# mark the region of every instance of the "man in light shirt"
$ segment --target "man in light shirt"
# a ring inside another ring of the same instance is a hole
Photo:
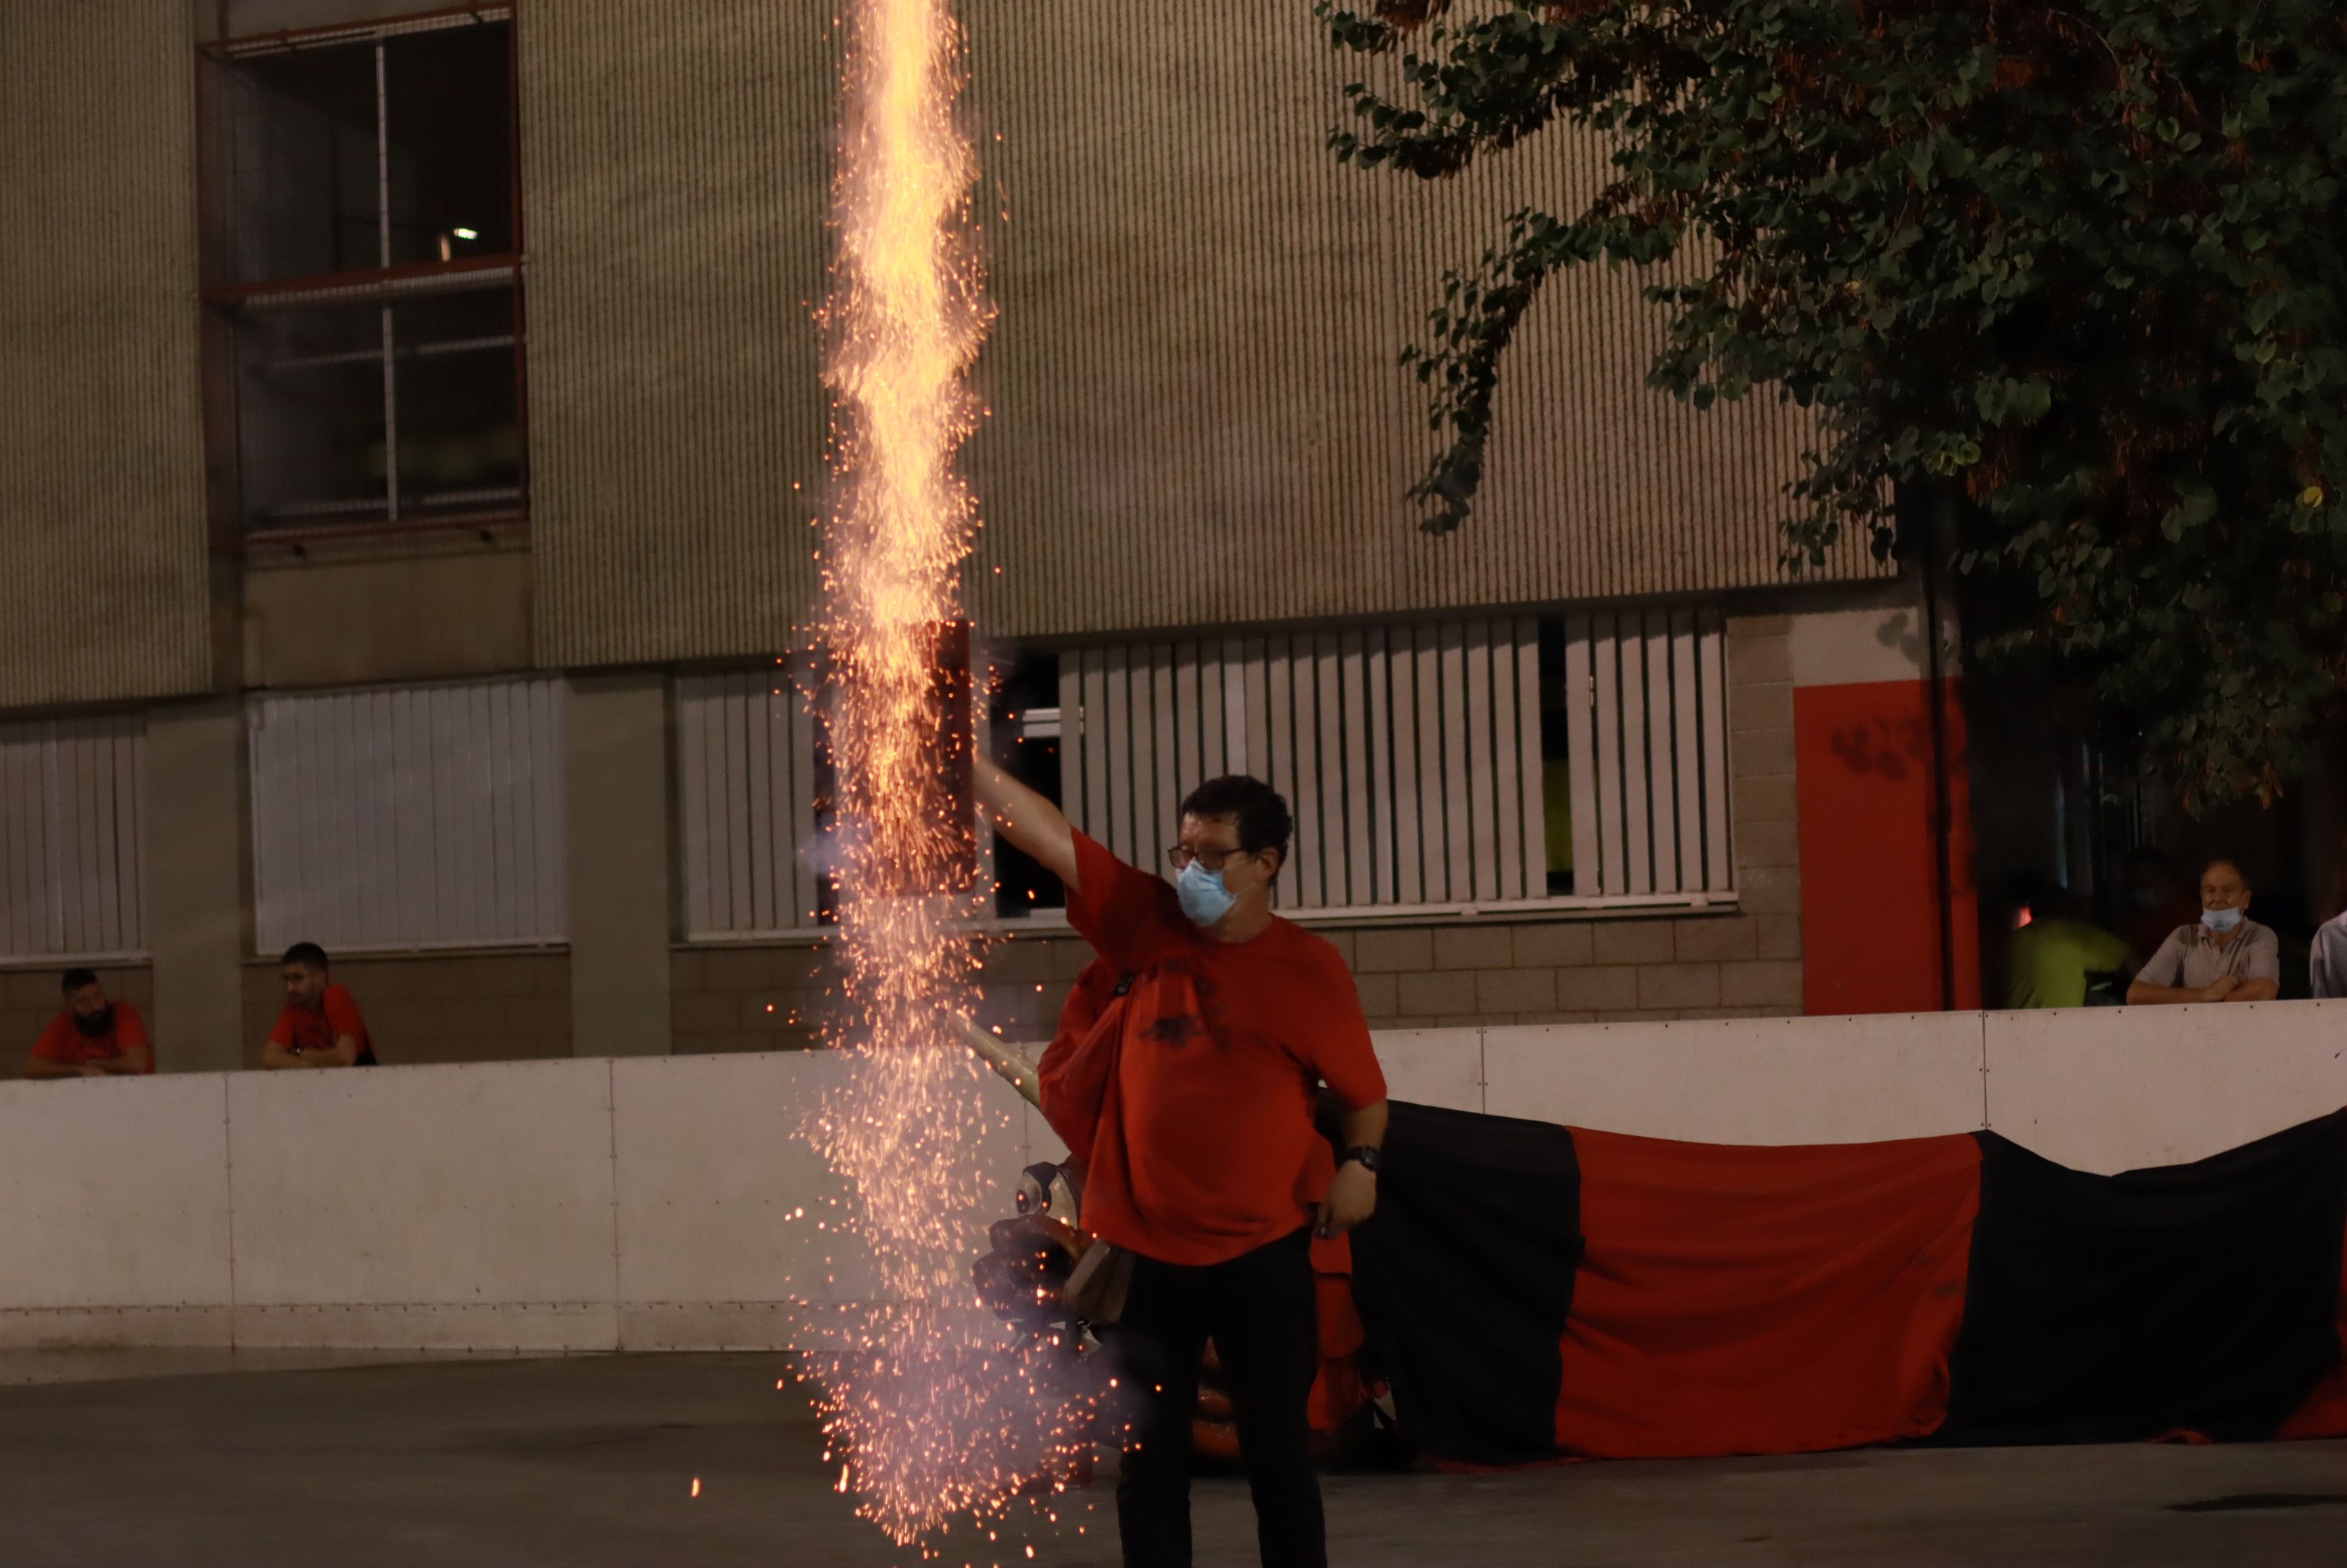
[[[2247,917],[2252,891],[2237,864],[2222,858],[2211,861],[2201,875],[2201,915],[2198,923],[2176,927],[2127,989],[2127,1002],[2134,1005],[2267,1000],[2279,995],[2279,947],[2274,931]]]

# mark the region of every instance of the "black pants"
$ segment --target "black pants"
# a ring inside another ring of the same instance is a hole
[[[1303,1230],[1213,1266],[1182,1266],[1137,1256],[1124,1313],[1116,1335],[1121,1365],[1143,1402],[1118,1484],[1119,1525],[1126,1568],[1191,1568],[1192,1543],[1189,1500],[1192,1422],[1204,1340],[1213,1337],[1225,1372],[1256,1516],[1263,1568],[1322,1568],[1327,1562],[1322,1502],[1309,1452],[1307,1401],[1315,1373],[1316,1289],[1310,1265],[1308,1231]]]

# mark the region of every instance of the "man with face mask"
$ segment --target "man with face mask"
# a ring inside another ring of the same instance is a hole
[[[2198,923],[2176,927],[2129,986],[2127,999],[2130,1005],[2268,1000],[2279,995],[2279,945],[2274,931],[2246,917],[2252,891],[2236,863],[2223,858],[2211,861],[2203,872],[2200,887],[2202,911]]]
[[[1266,1568],[1317,1568],[1327,1561],[1321,1502],[1307,1446],[1316,1313],[1311,1238],[1341,1235],[1373,1212],[1387,1094],[1349,970],[1332,945],[1272,913],[1269,890],[1286,858],[1292,825],[1286,803],[1265,783],[1241,775],[1208,781],[1182,802],[1173,885],[1125,864],[1071,826],[1051,804],[983,759],[977,764],[979,798],[1002,835],[1062,879],[1071,922],[1111,964],[1133,979],[1092,1142],[1082,1218],[1085,1229],[1134,1255],[1133,1273],[1116,1335],[1119,1358],[1142,1404],[1118,1486],[1119,1529],[1126,1564],[1184,1568],[1190,1563],[1189,1437],[1203,1344],[1211,1336],[1227,1379]],[[1315,1132],[1315,1087],[1325,1081],[1344,1110],[1341,1158]]]
[[[155,1070],[152,1048],[143,1019],[132,1004],[108,999],[94,970],[78,967],[65,972],[60,985],[67,1006],[52,1020],[36,1044],[25,1070],[26,1078],[43,1079],[150,1073]]]

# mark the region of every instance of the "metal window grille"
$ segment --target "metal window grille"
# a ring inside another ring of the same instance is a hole
[[[1517,618],[1084,650],[1061,657],[1062,804],[1077,825],[1135,865],[1160,868],[1174,838],[1180,798],[1202,778],[1242,771],[1266,779],[1291,802],[1296,834],[1278,896],[1290,909],[1443,907],[1519,901],[1544,896],[1546,847],[1541,781],[1538,622]]]
[[[142,816],[143,723],[138,718],[113,717],[21,723],[0,727],[0,922],[6,956],[24,958],[123,958],[143,955]]]
[[[677,757],[688,936],[697,938],[760,935],[815,927],[821,906],[820,857],[817,854],[816,746],[814,720],[782,665],[767,671],[733,672],[682,677],[676,682]]]
[[[257,938],[263,953],[305,939],[336,949],[441,948],[561,941],[567,929],[561,681],[535,679],[255,699],[249,711]]]
[[[1687,609],[1574,614],[1565,618],[1564,654],[1573,861],[1577,873],[1595,872],[1580,890],[1604,899],[1732,891],[1723,638],[1717,615]]]

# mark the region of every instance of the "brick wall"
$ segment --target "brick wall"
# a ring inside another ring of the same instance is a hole
[[[65,1005],[60,985],[66,964],[54,967],[0,970],[0,1077],[19,1076],[40,1033]],[[148,966],[95,967],[104,990],[110,999],[132,1003],[138,1010],[157,1040],[159,1070],[168,1067],[169,1037],[166,1024],[157,1019],[152,1004],[151,975]]]
[[[1635,917],[1452,920],[1435,924],[1320,929],[1351,965],[1370,1024],[1380,1029],[1799,1014],[1802,1001],[1788,617],[1732,618],[1727,625],[1733,840],[1739,904],[1732,911]],[[675,1050],[681,1052],[797,1048],[806,1045],[836,980],[827,948],[778,947],[678,950],[673,962]],[[995,945],[987,957],[979,1019],[1014,1040],[1046,1037],[1090,949],[1072,934],[1016,938]]]
[[[518,952],[341,958],[333,965],[333,979],[350,989],[366,1020],[380,1061],[389,1065],[566,1057],[571,1054],[569,960],[566,952]],[[256,960],[243,969],[246,1065],[258,1067],[261,1043],[282,1005],[279,966]]]
[[[680,948],[671,957],[673,1049],[680,1053],[802,1049],[815,1044],[816,1026],[836,987],[835,965],[827,945]],[[1091,958],[1083,941],[1065,934],[1055,938],[1023,938],[999,943],[989,952],[981,982],[980,1021],[1001,1025],[1008,1038],[1033,1038],[1048,1033],[1072,981]]]

